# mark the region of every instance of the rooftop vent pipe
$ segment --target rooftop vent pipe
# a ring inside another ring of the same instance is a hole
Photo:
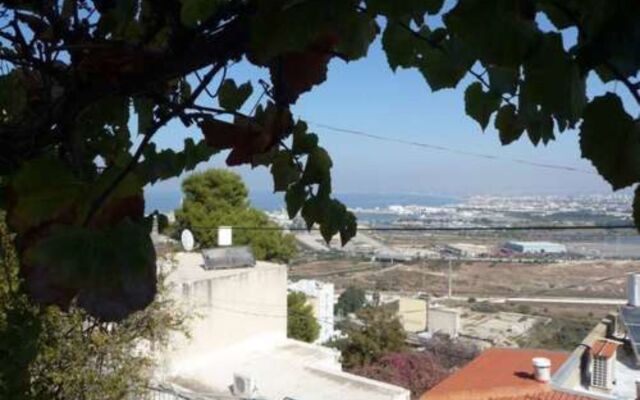
[[[540,382],[545,383],[549,382],[551,378],[551,363],[550,359],[542,357],[536,357],[532,359],[534,370],[534,376],[536,380]]]

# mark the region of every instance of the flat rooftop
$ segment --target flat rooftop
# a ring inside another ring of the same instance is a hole
[[[324,347],[287,339],[273,346],[262,346],[258,343],[246,345],[237,345],[219,352],[206,355],[197,360],[182,364],[186,367],[169,380],[188,390],[210,395],[229,396],[234,373],[249,376],[255,380],[259,398],[277,399],[332,400],[409,400],[409,391],[399,387],[349,374],[341,371],[337,351]]]
[[[263,261],[257,261],[254,267],[231,268],[223,269],[215,269],[207,270],[203,268],[204,262],[204,256],[199,252],[179,252],[173,254],[171,258],[165,261],[162,268],[170,273],[167,279],[169,283],[175,283],[192,282],[212,278],[232,276],[243,273],[250,272],[257,269],[286,269],[286,265],[272,263]]]

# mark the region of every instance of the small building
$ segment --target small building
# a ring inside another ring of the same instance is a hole
[[[565,245],[557,243],[549,242],[525,241],[509,241],[503,246],[506,250],[517,253],[530,254],[559,254],[566,253],[567,249]]]
[[[399,319],[405,331],[411,333],[424,332],[427,328],[427,302],[424,300],[405,297],[401,297],[383,305],[394,311]]]
[[[341,400],[409,400],[410,392],[404,388],[365,378],[342,371],[339,351],[332,349],[287,338],[287,266],[258,261],[253,265],[246,265],[246,258],[236,267],[229,266],[229,258],[235,260],[236,250],[224,255],[224,249],[215,252],[207,261],[202,253],[184,252],[170,255],[161,267],[167,274],[168,294],[170,298],[190,312],[192,316],[188,321],[188,335],[176,333],[169,342],[169,347],[157,355],[160,365],[154,377],[158,387],[170,391],[172,398],[199,398]]]
[[[478,257],[488,255],[489,251],[487,246],[465,243],[454,243],[445,245],[444,250],[445,253],[452,255],[456,257]]]
[[[335,291],[333,283],[327,283],[314,280],[300,280],[295,282],[289,283],[288,290],[291,291],[304,293],[307,297],[307,301],[312,307],[314,315],[320,326],[320,332],[316,343],[324,343],[331,339],[334,335],[334,305]]]
[[[459,334],[460,330],[460,311],[438,306],[430,306],[428,310],[428,331],[432,334],[445,334],[452,338],[456,338]]]

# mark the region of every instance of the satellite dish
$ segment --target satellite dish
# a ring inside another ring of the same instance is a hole
[[[181,236],[181,240],[182,246],[185,251],[189,252],[193,250],[195,244],[195,240],[193,235],[191,231],[187,229],[186,229],[182,231]]]

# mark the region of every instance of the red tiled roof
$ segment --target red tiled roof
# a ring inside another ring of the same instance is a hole
[[[522,349],[492,348],[487,350],[463,368],[421,396],[421,400],[581,400],[581,397],[555,391],[547,384],[536,381],[533,376],[533,369],[532,358],[537,357],[548,358],[551,362],[551,370],[552,374],[561,366],[568,357],[567,353],[542,350]]]
[[[592,400],[589,398],[582,396],[565,393],[557,391],[550,391],[548,392],[529,395],[511,397],[507,397],[492,399],[490,400]]]
[[[599,339],[593,344],[591,348],[591,355],[595,357],[603,357],[607,359],[612,357],[616,351],[619,344],[614,342],[603,339]]]

